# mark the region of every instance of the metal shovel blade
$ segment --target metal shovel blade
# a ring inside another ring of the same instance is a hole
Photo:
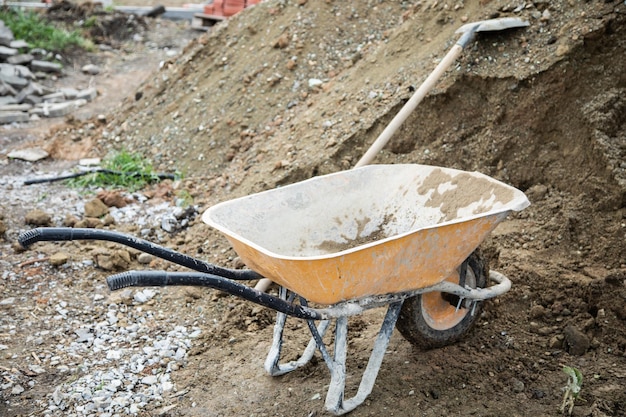
[[[515,17],[505,17],[480,21],[468,23],[462,26],[454,32],[458,34],[470,31],[474,32],[493,31],[498,31],[508,29],[510,28],[525,27],[529,26],[529,22]]]

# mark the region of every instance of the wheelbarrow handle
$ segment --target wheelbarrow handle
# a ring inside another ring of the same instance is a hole
[[[257,280],[264,277],[252,270],[242,270],[223,268],[218,266],[155,244],[151,242],[121,233],[106,230],[83,228],[61,228],[36,228],[23,233],[17,238],[20,245],[25,248],[39,241],[61,241],[84,240],[98,240],[114,242],[133,248],[196,271],[215,275],[234,280]]]
[[[107,277],[107,284],[112,291],[128,287],[141,286],[201,286],[216,289],[285,314],[302,319],[311,320],[320,320],[326,318],[323,313],[303,305],[294,304],[267,293],[261,292],[243,284],[225,278],[221,276],[206,273],[184,272],[149,271],[128,271]]]

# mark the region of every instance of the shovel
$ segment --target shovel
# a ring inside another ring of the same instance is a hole
[[[490,32],[529,26],[529,23],[519,18],[511,17],[500,18],[467,23],[456,30],[455,34],[462,34],[460,38],[426,79],[409,100],[392,120],[353,168],[361,167],[370,164],[375,157],[384,147],[388,142],[392,136],[413,111],[426,95],[435,85],[444,73],[460,55],[465,47],[471,42],[477,32]],[[256,284],[255,289],[264,292],[268,289],[272,282],[269,279],[263,278]]]

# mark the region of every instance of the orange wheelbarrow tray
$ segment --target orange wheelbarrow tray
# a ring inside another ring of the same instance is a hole
[[[463,284],[465,272],[457,272],[485,238],[512,211],[519,211],[530,204],[522,191],[480,173],[416,164],[391,165],[372,165],[313,178],[308,180],[217,204],[203,213],[203,221],[222,232],[249,269],[239,270],[223,268],[131,236],[105,230],[60,228],[38,228],[23,233],[18,239],[24,247],[38,241],[81,240],[106,240],[123,244],[189,268],[197,272],[129,271],[108,277],[107,282],[112,290],[133,286],[194,285],[211,287],[276,310],[278,315],[274,331],[274,340],[264,366],[270,375],[280,375],[305,365],[318,349],[332,374],[325,407],[336,415],[347,413],[362,403],[372,390],[384,354],[404,301],[422,294],[438,292],[452,294],[458,298],[456,309],[469,309],[471,314],[478,302],[503,294],[511,288],[510,279],[492,270],[488,277],[496,284],[482,289]],[[387,312],[356,395],[348,400],[344,398],[346,374],[347,326],[348,317],[379,306],[388,306]],[[313,338],[299,360],[279,364],[286,316],[306,319]],[[267,278],[280,285],[278,297],[255,289],[237,281]],[[336,320],[333,353],[329,352],[323,338],[331,320]]]

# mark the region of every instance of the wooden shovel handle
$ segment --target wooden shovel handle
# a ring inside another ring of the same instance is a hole
[[[407,103],[403,107],[379,136],[355,166],[357,168],[369,164],[388,142],[392,136],[413,111],[426,95],[436,84],[443,74],[459,56],[464,48],[457,43],[450,50],[433,71],[416,91]]]

